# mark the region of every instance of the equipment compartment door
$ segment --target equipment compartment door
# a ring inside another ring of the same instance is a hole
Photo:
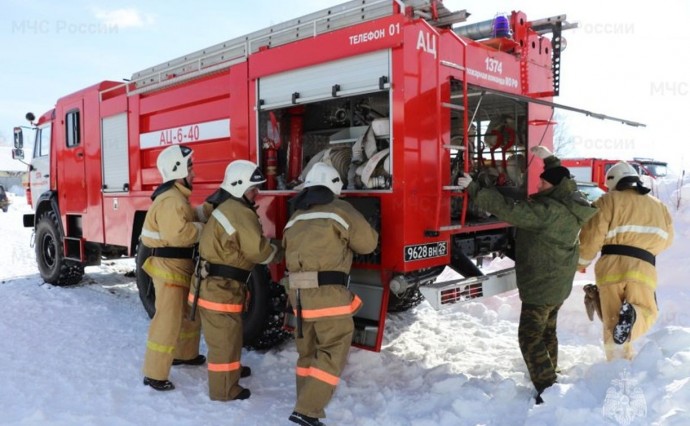
[[[126,113],[121,113],[108,117],[102,118],[101,157],[103,172],[103,192],[128,192],[130,188],[129,173],[128,130]]]
[[[381,91],[389,87],[390,77],[390,50],[382,50],[361,55],[304,68],[285,72],[261,78],[259,84],[259,95],[262,110],[266,110],[324,100],[332,100],[337,97],[350,96]]]

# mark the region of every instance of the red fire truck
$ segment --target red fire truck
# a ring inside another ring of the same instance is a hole
[[[595,158],[565,158],[561,160],[561,164],[569,169],[575,180],[579,182],[590,182],[595,184],[604,191],[608,190],[605,184],[606,180],[606,174],[611,167],[621,160],[614,160]]]
[[[589,182],[596,183],[598,187],[607,192],[606,181],[606,175],[609,169],[621,160],[617,160],[596,158],[565,158],[561,160],[561,164],[569,168],[574,178],[579,182]],[[635,157],[633,160],[627,160],[648,183],[652,180],[667,175],[667,163],[662,161],[646,158]]]
[[[522,11],[475,24],[459,26],[469,14],[465,11],[451,11],[435,0],[355,0],[243,36],[134,73],[128,82],[104,81],[59,99],[53,109],[37,117],[26,114],[37,130],[29,174],[35,214],[25,216],[24,225],[35,229],[35,249],[41,277],[56,286],[76,283],[82,278],[85,266],[99,264],[100,259],[136,255],[138,264],[147,254],[137,244],[152,191],[162,182],[154,164],[163,146],[184,143],[193,148],[196,174],[192,202],[198,204],[219,187],[227,163],[239,158],[258,162],[268,178],[258,197],[258,210],[266,235],[280,239],[290,213],[287,202],[311,166],[319,160],[334,165],[346,183],[343,197],[361,211],[381,234],[378,248],[373,254],[355,257],[349,287],[365,301],[356,318],[355,345],[379,351],[388,310],[404,310],[419,300],[420,291],[435,306],[500,293],[516,287],[513,269],[484,274],[476,261],[486,256],[509,255],[513,249],[512,227],[475,208],[454,182],[463,170],[519,200],[535,190],[542,163],[530,160],[529,148],[540,143],[551,148],[553,136],[552,116],[559,89],[562,31],[572,27],[563,16],[530,21]],[[284,266],[255,270],[248,286],[252,295],[245,325],[245,343],[263,346],[283,323],[285,295],[278,283],[284,276]],[[144,272],[138,271],[137,282],[145,308],[152,315],[155,294]],[[458,271],[465,279],[434,282],[447,265]],[[15,128],[15,156],[23,157],[23,129]]]

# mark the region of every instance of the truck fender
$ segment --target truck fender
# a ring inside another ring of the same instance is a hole
[[[27,222],[26,216],[33,216],[31,221],[34,228],[37,226],[37,218],[39,218],[45,213],[52,210],[58,218],[58,227],[61,237],[65,237],[65,232],[61,218],[59,206],[57,200],[57,191],[52,191],[47,191],[40,195],[36,202],[35,213],[32,215],[25,215],[25,227]]]

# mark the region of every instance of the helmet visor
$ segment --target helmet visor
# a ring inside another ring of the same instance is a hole
[[[266,181],[266,179],[260,169],[257,167],[252,174],[250,178],[250,180],[251,184],[256,185],[260,184]]]

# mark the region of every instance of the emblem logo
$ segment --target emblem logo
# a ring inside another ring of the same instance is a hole
[[[632,378],[627,370],[620,373],[620,379],[616,379],[612,380],[612,384],[607,391],[602,412],[604,417],[615,421],[622,426],[628,426],[638,417],[646,417],[647,411],[646,401],[642,390],[636,386],[637,382]]]

